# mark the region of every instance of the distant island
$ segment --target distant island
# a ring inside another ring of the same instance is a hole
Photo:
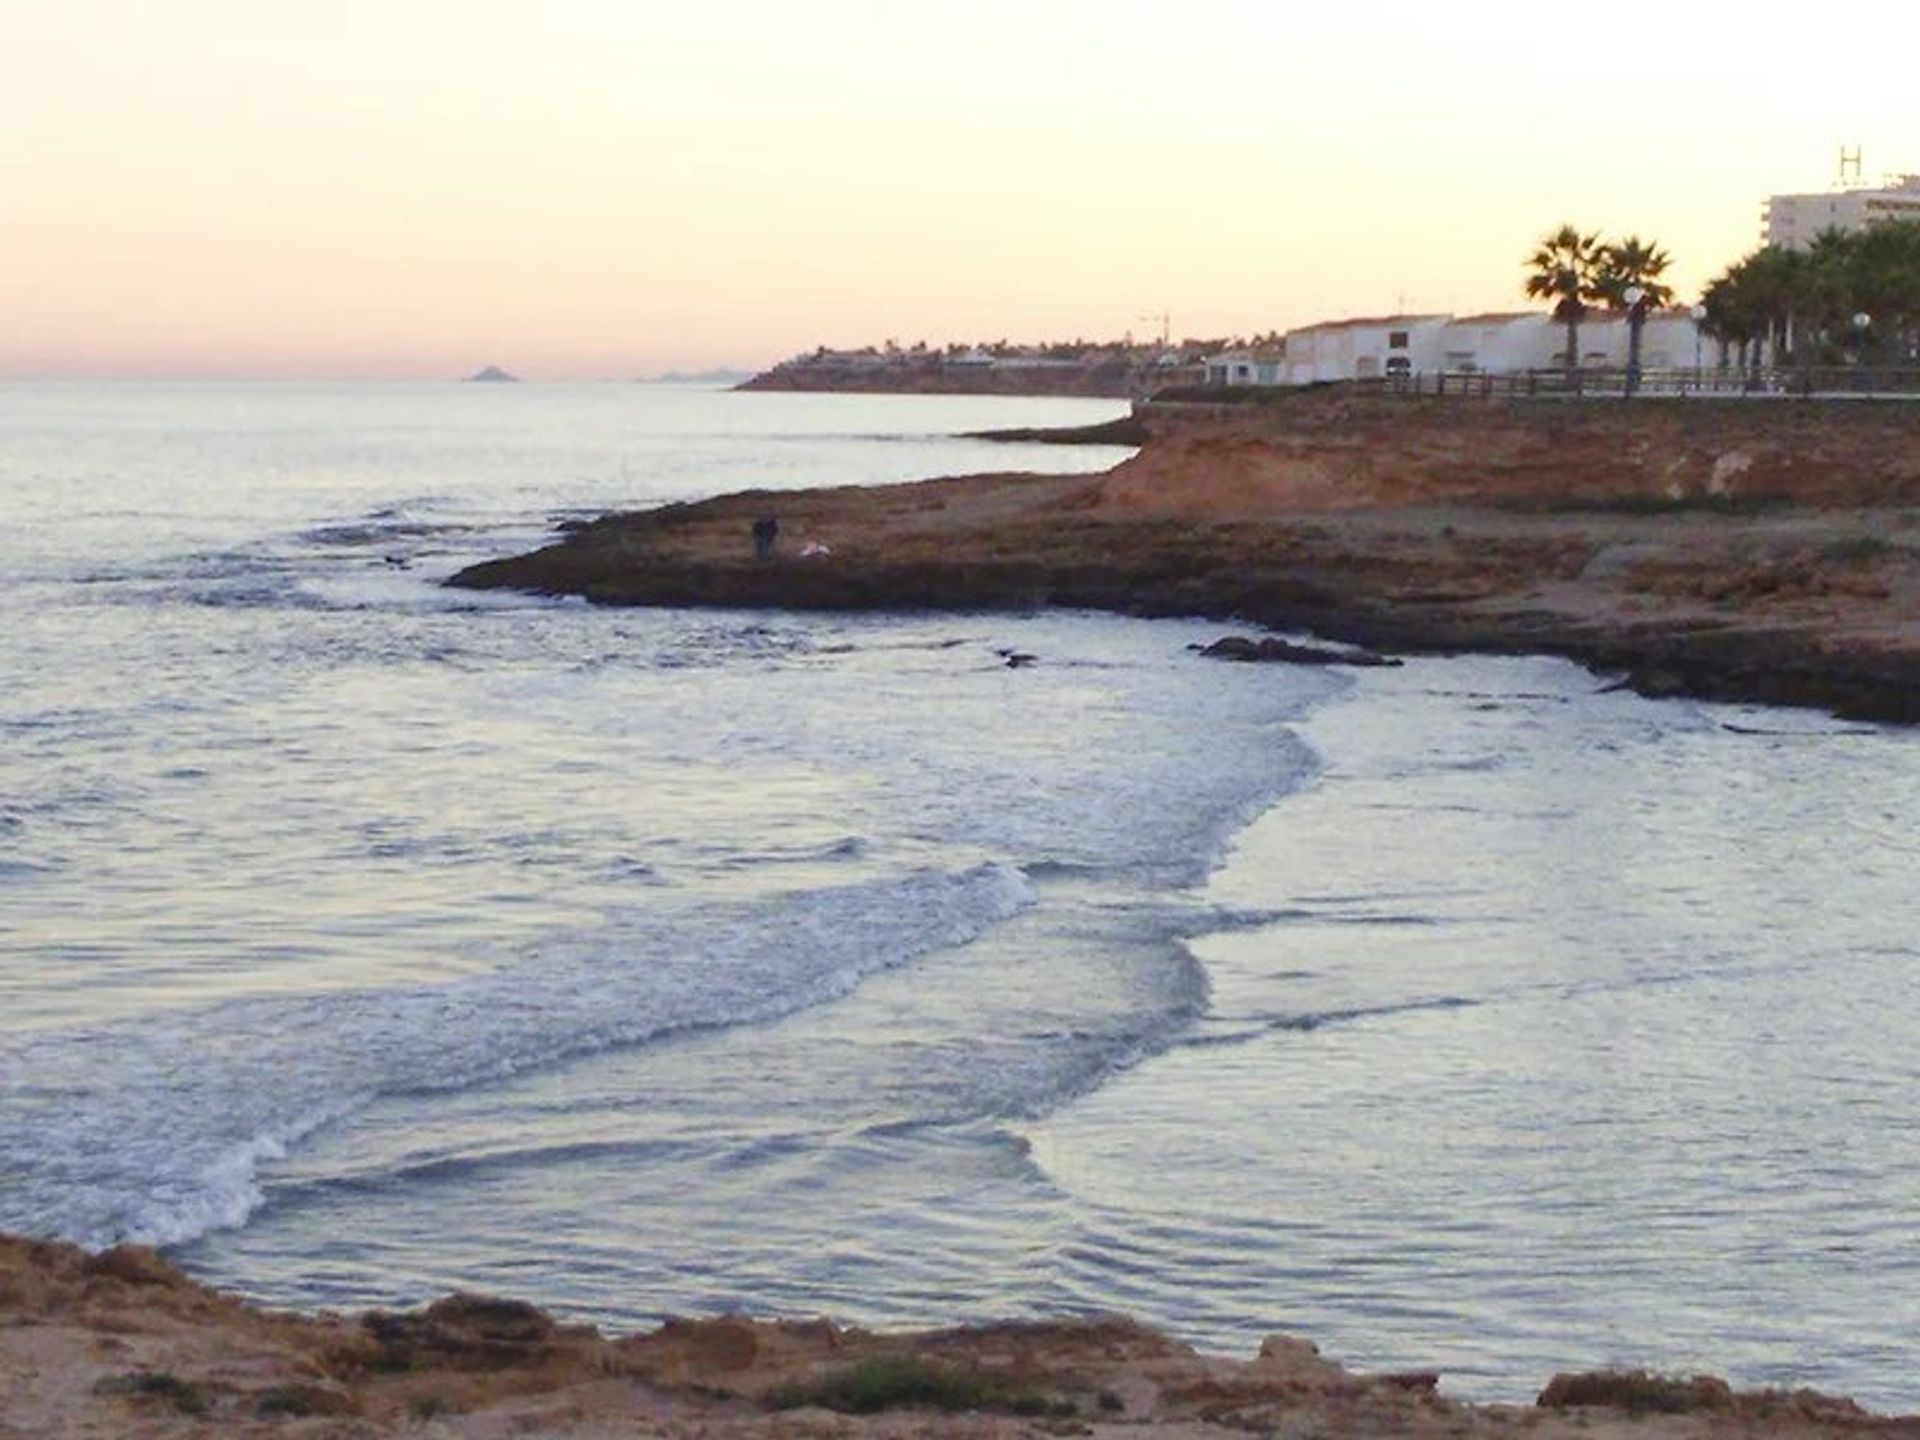
[[[498,366],[489,365],[465,378],[464,383],[521,383],[520,378]]]

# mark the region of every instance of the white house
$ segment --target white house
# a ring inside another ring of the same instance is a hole
[[[1206,384],[1218,386],[1277,386],[1285,383],[1284,353],[1252,350],[1233,350],[1204,358]]]
[[[1452,374],[1513,373],[1552,365],[1554,354],[1564,346],[1564,328],[1542,311],[1484,313],[1450,318],[1442,330],[1442,369]]]
[[[1711,346],[1688,307],[1676,307],[1647,313],[1642,324],[1640,362],[1643,371],[1687,370],[1717,354],[1717,346]],[[1582,367],[1589,370],[1624,369],[1629,361],[1630,329],[1625,311],[1593,310],[1582,322],[1578,330]],[[1542,317],[1548,339],[1544,353],[1519,369],[1551,369],[1565,365],[1565,326],[1549,317]]]
[[[1446,315],[1426,314],[1359,318],[1328,322],[1291,331],[1285,337],[1285,383],[1296,386],[1325,381],[1364,380],[1437,371],[1441,366]]]
[[[1564,368],[1566,327],[1544,310],[1455,315],[1399,316],[1328,322],[1287,333],[1283,383],[1297,386],[1322,381],[1442,374],[1513,374]],[[1717,357],[1717,348],[1705,339],[1689,308],[1675,308],[1648,313],[1643,324],[1640,364],[1644,371],[1688,369]],[[1579,326],[1580,367],[1587,370],[1623,370],[1628,362],[1629,341],[1626,314],[1620,310],[1593,310]],[[1274,383],[1258,379],[1227,377],[1214,383]],[[1231,363],[1233,355],[1215,359]]]

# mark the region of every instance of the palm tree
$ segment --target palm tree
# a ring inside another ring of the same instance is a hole
[[[1877,343],[1873,346],[1886,358],[1904,361],[1913,354],[1915,331],[1920,328],[1920,222],[1900,221],[1877,224],[1858,235],[1853,259],[1854,283],[1851,301],[1854,308],[1869,315]]]
[[[1602,246],[1593,288],[1610,304],[1627,312],[1629,340],[1625,393],[1632,395],[1638,387],[1642,334],[1647,312],[1672,304],[1673,290],[1660,279],[1671,262],[1670,256],[1656,245],[1635,236]]]
[[[1774,366],[1784,365],[1799,337],[1798,313],[1800,309],[1805,258],[1802,254],[1769,244],[1750,255],[1741,265],[1743,287],[1751,291],[1754,303],[1764,318]]]
[[[1756,377],[1766,350],[1776,366],[1797,366],[1803,386],[1812,386],[1816,364],[1852,356],[1856,362],[1870,354],[1901,363],[1920,356],[1920,222],[1881,223],[1858,232],[1823,231],[1804,252],[1764,245],[1730,267],[1706,289],[1709,332],[1749,348]]]
[[[1765,337],[1768,322],[1743,263],[1731,267],[1705,287],[1700,300],[1705,313],[1701,328],[1721,345],[1720,369],[1726,369],[1728,348],[1738,346],[1738,372],[1744,376],[1760,369],[1761,342]]]
[[[1601,249],[1598,234],[1583,235],[1570,225],[1564,225],[1544,238],[1528,260],[1525,293],[1532,298],[1554,301],[1553,315],[1566,326],[1567,340],[1565,359],[1569,380],[1576,378],[1579,365],[1578,331],[1589,301],[1598,298],[1595,287]]]

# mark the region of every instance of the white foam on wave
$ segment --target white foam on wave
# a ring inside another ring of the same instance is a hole
[[[262,1203],[258,1166],[321,1126],[350,1115],[379,1096],[460,1090],[614,1046],[644,1043],[678,1032],[767,1021],[849,992],[865,976],[973,938],[1032,903],[1033,891],[1011,866],[983,865],[958,873],[931,872],[726,906],[665,905],[612,917],[606,927],[560,939],[496,972],[445,985],[234,1002],[85,1034],[39,1035],[0,1052],[0,1091],[11,1098],[0,1127],[0,1229],[68,1238],[95,1247],[128,1240],[165,1245],[242,1223]]]

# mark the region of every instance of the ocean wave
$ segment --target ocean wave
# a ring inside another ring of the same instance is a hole
[[[1011,866],[982,866],[772,897],[733,906],[663,906],[610,917],[607,926],[557,939],[497,971],[444,985],[243,1001],[165,1014],[107,1030],[35,1036],[0,1052],[0,1091],[12,1098],[0,1127],[0,1229],[68,1238],[95,1247],[128,1240],[167,1246],[242,1223],[263,1200],[257,1169],[318,1128],[351,1115],[380,1097],[459,1091],[615,1047],[641,1044],[693,1030],[761,1023],[846,994],[866,976],[932,951],[965,943],[1033,902],[1030,884]]]

